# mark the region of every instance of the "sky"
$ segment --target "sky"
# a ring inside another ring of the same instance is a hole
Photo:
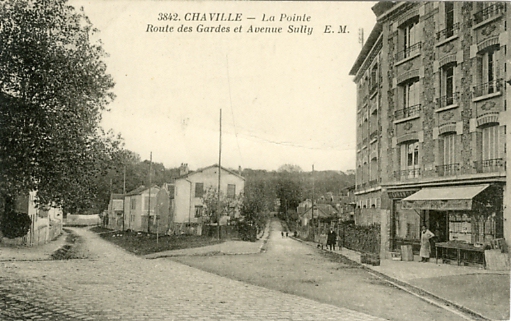
[[[147,159],[152,151],[153,162],[163,163],[168,169],[186,162],[192,170],[219,163],[220,109],[222,116],[222,142],[221,163],[223,167],[274,170],[284,164],[295,164],[309,172],[314,164],[315,170],[347,170],[355,168],[356,124],[356,87],[349,73],[360,51],[359,29],[363,28],[366,39],[375,23],[375,17],[371,9],[375,2],[316,1],[312,2],[172,1],[126,1],[74,0],[69,3],[83,8],[94,26],[100,30],[99,36],[109,57],[104,60],[116,84],[113,91],[117,97],[103,116],[102,127],[121,134],[126,148],[139,154],[142,160]],[[225,19],[242,21],[189,21],[194,15],[199,18],[211,19],[211,13],[223,13]],[[282,28],[280,33],[249,32],[250,28]],[[215,27],[223,27],[225,32],[215,32]],[[180,26],[192,28],[185,33]],[[154,32],[160,26],[165,32]]]

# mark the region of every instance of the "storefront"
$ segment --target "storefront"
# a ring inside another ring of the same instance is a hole
[[[503,210],[502,205],[503,187],[498,184],[480,184],[472,185],[441,187],[426,187],[396,202],[394,212],[395,240],[399,240],[403,236],[400,232],[402,227],[399,222],[400,218],[406,217],[407,231],[407,239],[415,240],[414,249],[415,251],[420,237],[419,231],[421,225],[425,226],[437,236],[432,239],[433,258],[437,249],[440,256],[446,261],[457,260],[458,264],[465,262],[484,264],[484,248],[490,247],[497,240],[503,238]],[[417,213],[414,220],[412,215],[413,212]]]

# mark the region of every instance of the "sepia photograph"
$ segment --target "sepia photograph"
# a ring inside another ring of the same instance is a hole
[[[469,1],[383,1],[79,0],[0,0],[0,321],[148,320],[398,320],[510,320],[511,191],[507,188],[507,159],[508,123],[507,98],[511,96],[511,56],[506,47],[511,42],[509,2]]]

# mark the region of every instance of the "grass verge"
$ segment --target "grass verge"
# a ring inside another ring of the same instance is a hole
[[[95,227],[90,230],[100,235],[100,237],[112,243],[117,245],[130,252],[139,255],[143,255],[170,250],[176,250],[190,248],[202,247],[222,243],[224,240],[194,235],[160,235],[157,240],[156,234],[150,234],[142,232],[136,232],[132,231],[128,232],[113,231],[100,227]]]

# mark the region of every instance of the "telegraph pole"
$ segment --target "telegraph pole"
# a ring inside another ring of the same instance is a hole
[[[222,109],[220,109],[220,113],[219,138],[219,155],[218,182],[218,191],[217,218],[217,227],[218,239],[222,238],[221,237],[220,226],[220,217],[221,205],[220,200],[221,180],[221,161],[222,141]]]
[[[151,187],[152,183],[151,180],[152,162],[152,150],[150,153],[150,158],[149,177],[149,190],[148,209],[148,233],[150,233],[150,216],[151,198]]]

